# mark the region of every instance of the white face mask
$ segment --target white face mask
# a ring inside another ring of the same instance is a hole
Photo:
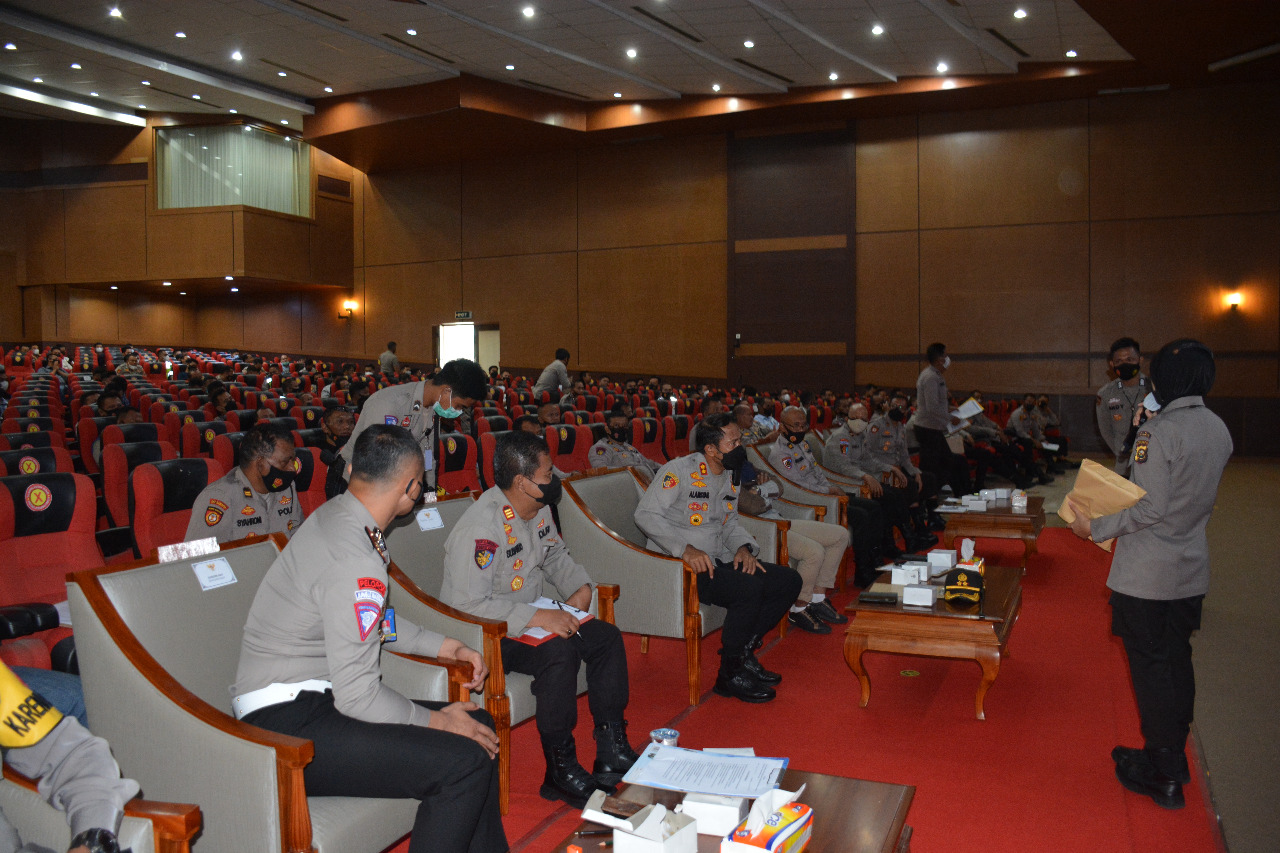
[[[1160,403],[1156,400],[1154,393],[1148,393],[1142,403],[1143,408],[1150,412],[1158,411],[1161,407]]]
[[[866,429],[868,422],[860,418],[856,418],[848,422],[848,427],[851,434],[855,435],[859,435]]]
[[[944,356],[942,363],[943,369],[948,369],[951,364],[951,358],[948,356]]]

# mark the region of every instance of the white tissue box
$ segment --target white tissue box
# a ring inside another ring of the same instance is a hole
[[[963,505],[967,510],[986,511],[988,502],[980,497],[968,496],[963,497]]]
[[[1006,500],[1010,499],[1013,490],[1009,488],[998,488],[994,490],[996,499],[1001,500]]]
[[[935,575],[937,569],[949,570],[955,567],[957,560],[957,550],[950,550],[938,549],[928,552],[929,566]]]
[[[921,568],[927,575],[927,566],[922,566],[918,564],[909,564],[911,565],[895,566],[891,568],[891,583],[895,585],[910,585],[920,583],[928,578],[922,578]]]
[[[935,588],[926,584],[904,585],[902,596],[902,603],[906,606],[932,607],[934,603]]]
[[[676,810],[695,820],[697,833],[710,835],[725,836],[732,831],[744,820],[748,813],[748,799],[741,797],[733,797],[696,793],[688,793]]]
[[[992,501],[997,499],[997,490],[993,489],[982,489],[978,494],[983,500]]]
[[[1011,502],[1011,508],[1015,510],[1026,510],[1028,503],[1028,498],[1025,491],[1018,491],[1012,493],[1010,498]]]

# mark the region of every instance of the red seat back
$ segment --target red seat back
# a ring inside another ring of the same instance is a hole
[[[5,434],[0,434],[0,450],[23,449],[30,447],[48,447],[52,446],[61,447],[66,447],[64,434],[60,432],[42,431]]]
[[[436,460],[438,476],[437,484],[451,494],[481,489],[477,470],[477,460],[478,452],[475,440],[469,436],[457,433],[440,435],[436,450]]]
[[[304,515],[309,516],[326,500],[325,487],[328,467],[321,461],[319,448],[306,446],[296,448],[297,472],[295,486]]]
[[[197,413],[197,418],[189,423],[184,423],[181,430],[181,449],[183,458],[213,457],[213,442],[216,437],[228,432],[226,422],[221,420],[206,421],[200,420]]]
[[[237,465],[238,449],[244,434],[243,432],[232,432],[228,431],[217,435],[212,442],[212,456],[228,471]]]
[[[0,476],[15,476],[57,472],[74,473],[73,460],[69,451],[60,447],[47,447],[22,450],[0,451]]]
[[[172,459],[140,464],[129,475],[129,516],[138,553],[147,558],[159,547],[183,541],[195,500],[205,487],[222,476],[224,472],[214,459]]]
[[[553,466],[565,472],[586,471],[590,466],[588,454],[593,441],[590,428],[584,425],[572,424],[561,424],[557,426],[549,426],[546,431],[547,442],[550,449]]]
[[[663,420],[663,448],[667,459],[675,459],[682,456],[688,455],[691,420],[687,415],[679,414],[666,416]]]
[[[497,432],[486,432],[479,435],[479,451],[480,457],[479,474],[481,482],[483,488],[487,489],[495,486],[494,469],[494,460],[497,440],[510,431],[501,431]]]
[[[96,501],[93,484],[87,476],[73,473],[40,474],[0,478],[0,605],[39,601],[53,603],[67,600],[65,573],[83,569],[101,567],[104,563],[95,539]]]
[[[667,460],[664,454],[662,422],[651,417],[633,419],[633,438],[632,443],[645,457],[654,461],[661,465],[665,464]]]
[[[106,447],[111,444],[126,443],[151,442],[159,441],[163,438],[159,424],[142,422],[129,424],[110,424],[102,430],[102,442],[103,457],[105,458]]]
[[[129,522],[129,477],[132,470],[144,463],[177,458],[176,450],[169,442],[144,441],[110,444],[104,445],[102,458],[103,476],[103,493],[111,523],[115,526],[126,526]]]

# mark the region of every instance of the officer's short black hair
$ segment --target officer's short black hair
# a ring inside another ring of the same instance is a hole
[[[280,426],[270,423],[256,424],[245,433],[240,443],[237,456],[238,465],[242,468],[262,458],[267,458],[274,454],[279,443],[286,442],[292,445],[293,441],[291,433]]]
[[[705,446],[710,445],[718,447],[724,436],[724,432],[727,425],[734,422],[730,414],[722,411],[704,418],[697,426],[697,437],[699,445],[694,452],[705,452]]]
[[[1132,348],[1137,354],[1141,355],[1141,349],[1138,342],[1133,337],[1121,337],[1113,342],[1110,347],[1108,359],[1112,359],[1119,350],[1128,348]]]
[[[532,424],[535,428],[541,425],[536,415],[526,414],[515,419],[512,426],[513,430],[522,430],[526,424]]]
[[[946,350],[945,344],[938,342],[934,342],[929,345],[926,350],[926,360],[931,363],[945,356]]]
[[[422,460],[422,450],[408,429],[397,425],[375,424],[362,431],[353,447],[351,481],[358,479],[371,483],[380,483],[395,477],[408,459]]]
[[[99,397],[97,405],[100,409],[106,401],[113,398],[119,401],[124,401],[121,392],[117,390],[108,388],[102,391]]]
[[[605,416],[606,423],[618,419],[630,421],[630,417],[626,414],[625,410],[620,407],[615,405]]]
[[[567,363],[570,358],[570,351],[564,348],[558,348],[555,354],[555,358]]]
[[[487,373],[475,362],[467,359],[456,359],[445,364],[443,368],[430,379],[431,383],[436,386],[447,385],[452,389],[454,396],[465,399],[480,401],[487,399],[490,389]]]
[[[510,432],[497,438],[494,463],[494,474],[495,484],[501,489],[509,489],[517,476],[531,477],[539,466],[541,456],[545,454],[549,455],[549,447],[542,438],[533,433],[521,430]]]
[[[395,341],[389,341],[387,344],[387,349],[393,351],[395,350],[397,345]]]

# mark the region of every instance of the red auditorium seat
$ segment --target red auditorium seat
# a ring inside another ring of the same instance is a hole
[[[477,470],[477,446],[475,440],[463,434],[453,433],[440,436],[436,449],[437,457],[438,485],[444,488],[447,493],[454,494],[481,488]]]
[[[309,516],[326,500],[325,485],[328,467],[320,460],[319,448],[303,446],[296,449],[296,471],[295,486],[304,515]]]
[[[213,457],[213,442],[216,436],[224,434],[228,431],[226,422],[218,420],[207,421],[195,420],[189,423],[184,423],[182,427],[180,444],[183,458]]]
[[[651,417],[633,419],[633,438],[631,443],[646,457],[663,466],[666,462],[663,447],[663,434],[660,421]]]
[[[60,432],[39,431],[37,432],[29,432],[5,434],[0,433],[0,450],[23,449],[30,447],[48,447],[53,446],[65,448],[66,444],[64,434]]]
[[[60,447],[49,447],[20,450],[0,451],[0,476],[18,476],[42,473],[74,473],[74,464],[70,452]]]
[[[102,457],[103,477],[103,494],[112,526],[123,527],[129,523],[129,495],[128,490],[130,473],[139,465],[178,457],[175,448],[167,442],[151,441],[105,444]]]
[[[493,415],[488,415],[473,419],[473,423],[476,437],[488,432],[498,432],[510,430],[512,426],[512,421],[508,418],[502,415],[495,414]]]
[[[9,417],[7,412],[5,418],[0,423],[0,433],[9,434],[24,432],[38,432],[47,431],[61,434],[65,432],[65,423],[60,419],[55,419],[51,417],[38,417],[34,418],[20,417]]]
[[[495,486],[494,471],[494,457],[498,438],[507,434],[508,430],[499,432],[490,432],[482,433],[479,437],[479,446],[480,460],[479,473],[483,489],[487,489]]]
[[[324,410],[324,406],[302,406],[298,405],[293,407],[289,413],[295,420],[299,430],[305,430],[319,427]]]
[[[226,418],[229,432],[241,432],[246,431],[252,427],[257,421],[257,410],[256,409],[240,409],[228,411]]]
[[[25,400],[19,405],[10,404],[5,411],[4,418],[8,419],[25,418],[29,419],[38,418],[54,418],[63,419],[61,412],[55,415],[47,403],[33,403]]]
[[[243,432],[233,432],[229,431],[216,436],[212,442],[212,456],[228,471],[237,465],[238,449],[244,434]]]
[[[592,443],[590,427],[574,424],[563,424],[558,426],[547,427],[546,437],[551,453],[552,463],[558,469],[567,473],[586,471],[590,467],[588,452]]]
[[[320,448],[324,441],[324,430],[318,427],[309,429],[293,430],[292,434],[295,446],[300,448],[307,447],[311,447]]]
[[[111,424],[105,427],[102,432],[102,456],[105,460],[106,448],[112,444],[161,441],[164,437],[159,424],[142,422],[129,424]]]
[[[202,490],[225,473],[216,460],[201,459],[172,459],[138,465],[130,474],[128,483],[129,515],[138,554],[145,558],[153,554],[158,547],[183,541],[194,502]]]
[[[675,459],[689,454],[689,440],[692,423],[688,415],[678,414],[673,416],[669,415],[663,419],[663,449],[667,459]]]
[[[169,414],[177,415],[188,409],[186,403],[175,399],[161,400],[151,402],[147,416],[148,421],[155,423],[164,423]]]
[[[201,413],[183,408],[176,412],[165,412],[161,422],[163,440],[168,440],[176,446],[181,448],[182,432],[183,426],[187,423],[192,423],[201,419]]]

